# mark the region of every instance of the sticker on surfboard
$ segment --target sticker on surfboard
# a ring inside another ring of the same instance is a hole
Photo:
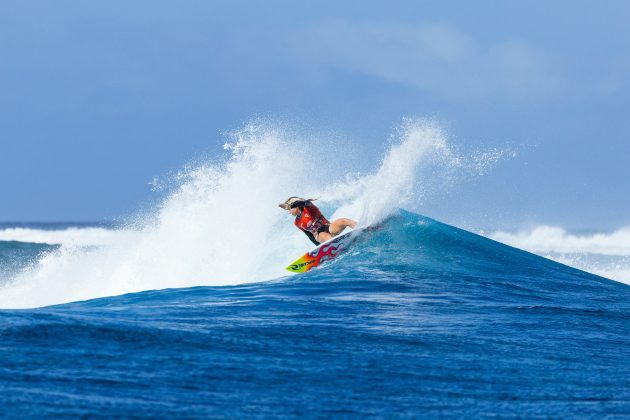
[[[346,249],[355,241],[357,237],[364,229],[362,228],[345,233],[319,245],[288,266],[286,270],[296,273],[304,273],[316,267],[325,262],[335,258]]]

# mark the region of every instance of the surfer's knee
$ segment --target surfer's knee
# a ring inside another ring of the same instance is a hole
[[[330,233],[324,232],[320,232],[317,236],[316,240],[320,243],[322,243],[332,238],[334,236]]]
[[[332,236],[336,236],[342,232],[346,227],[354,227],[348,222],[353,222],[356,227],[356,223],[355,223],[349,219],[343,218],[342,218],[334,220],[331,224],[330,223],[329,230]]]
[[[356,228],[357,222],[351,219],[345,218],[340,218],[335,221],[342,229],[346,227],[349,227],[353,229]]]

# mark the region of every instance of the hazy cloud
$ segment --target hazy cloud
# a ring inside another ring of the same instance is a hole
[[[317,24],[297,33],[292,42],[295,53],[304,65],[321,70],[337,70],[358,72],[392,82],[404,84],[453,99],[499,95],[515,99],[524,99],[548,97],[558,94],[565,85],[560,69],[546,53],[523,41],[509,40],[491,45],[483,45],[468,35],[448,25],[437,24],[408,25],[341,21],[330,21]]]

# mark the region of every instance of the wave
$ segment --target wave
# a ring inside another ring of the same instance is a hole
[[[470,232],[444,224],[429,218],[402,210],[397,210],[378,225],[379,229],[363,234],[359,243],[351,250],[322,270],[313,270],[304,278],[318,278],[322,281],[335,281],[343,278],[350,273],[363,272],[370,278],[397,280],[440,277],[446,283],[474,278],[490,287],[510,287],[522,290],[535,290],[539,288],[568,287],[576,282],[599,280],[590,274],[509,246]],[[34,295],[42,301],[41,295],[35,295],[33,289],[22,289],[14,287],[3,290],[3,305],[19,303],[19,307],[32,305]],[[80,290],[62,289],[63,295],[49,296],[55,291],[47,290],[49,299],[53,303],[61,297],[67,301],[79,300],[74,298],[86,284],[91,287],[89,294],[109,292],[106,288],[94,289],[94,282],[70,283]],[[62,249],[45,257],[40,269],[46,268],[46,258],[59,259],[63,253]],[[273,277],[282,281],[290,281],[293,277],[281,271]],[[288,261],[287,256],[283,255],[275,269],[282,270]],[[214,279],[210,278],[197,285],[216,285]],[[105,269],[106,265],[97,265],[91,275]],[[129,279],[129,272],[122,272],[121,279]],[[123,293],[102,293],[103,297]],[[236,283],[250,283],[251,277],[244,280]],[[91,254],[81,253],[81,259]],[[18,297],[32,299],[19,301]],[[87,268],[80,266],[84,273]]]

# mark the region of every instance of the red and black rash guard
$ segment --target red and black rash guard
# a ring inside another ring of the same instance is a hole
[[[310,201],[306,200],[292,203],[291,208],[301,207],[300,213],[296,216],[294,224],[305,233],[314,244],[319,245],[319,243],[315,238],[319,232],[326,231],[330,223],[322,214],[320,210]]]

